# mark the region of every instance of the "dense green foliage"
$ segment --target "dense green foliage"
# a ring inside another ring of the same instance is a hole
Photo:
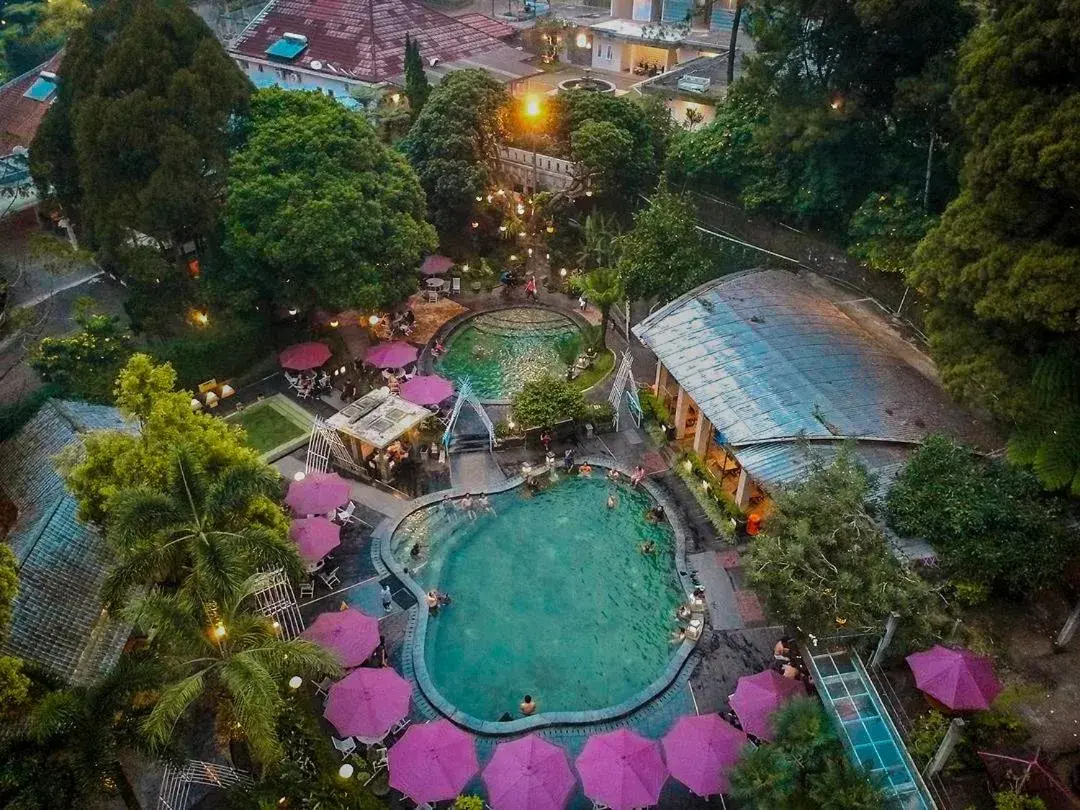
[[[305,639],[283,639],[267,616],[250,612],[242,606],[258,586],[250,579],[234,598],[217,603],[209,613],[204,605],[180,595],[154,592],[135,598],[126,609],[126,614],[141,626],[157,630],[149,647],[165,671],[164,686],[152,710],[140,726],[150,745],[158,749],[168,744],[178,723],[200,700],[211,699],[221,733],[229,739],[245,739],[259,762],[274,763],[282,753],[277,723],[286,705],[283,695],[287,680],[294,675],[317,679],[340,675],[341,670],[333,653]]]
[[[117,250],[136,231],[166,245],[209,237],[216,229],[218,202],[223,189],[232,124],[246,106],[250,85],[203,21],[180,0],[110,0],[92,13],[85,27],[71,35],[59,72],[61,78],[56,100],[47,113],[31,148],[32,169],[39,188],[54,190],[65,211],[72,216],[93,248],[111,263]]]
[[[237,378],[251,378],[252,371],[257,370],[259,361],[269,357],[273,347],[266,324],[261,320],[245,320],[238,318],[218,319],[212,315],[210,325],[180,336],[150,342],[147,350],[158,362],[167,363],[174,368],[180,388],[193,389],[209,379],[232,380],[235,388]]]
[[[404,63],[405,85],[405,94],[408,99],[411,113],[414,118],[420,113],[430,94],[431,88],[424,70],[423,63],[420,53],[419,43],[406,33]]]
[[[961,580],[982,582],[1003,593],[1022,596],[1059,581],[1067,558],[1079,548],[1074,530],[1067,529],[1061,501],[1045,493],[1032,473],[1004,462],[981,460],[968,448],[944,436],[930,437],[912,456],[887,495],[889,523],[902,535],[926,538],[940,554],[946,571]]]
[[[462,229],[473,216],[477,197],[489,193],[497,143],[504,139],[505,113],[508,97],[505,87],[482,71],[469,69],[452,72],[434,89],[400,147],[415,170],[426,194],[428,209],[432,220],[441,232]]]
[[[583,395],[577,388],[567,381],[552,377],[547,377],[527,382],[519,393],[514,396],[511,408],[514,419],[522,428],[549,427],[569,419],[577,418],[583,411],[585,404]]]
[[[730,774],[731,795],[751,807],[773,810],[799,810],[812,807],[818,810],[873,810],[886,807],[883,795],[867,776],[850,763],[832,724],[818,700],[809,697],[791,700],[773,716],[776,742],[744,747],[739,761]]]
[[[5,637],[12,617],[13,604],[19,590],[18,565],[14,554],[8,545],[2,544],[0,548],[0,638]]]
[[[989,4],[993,11],[972,35],[963,50],[954,100],[969,143],[963,167],[961,192],[920,246],[910,280],[930,299],[932,310],[926,322],[932,351],[947,389],[961,401],[983,407],[1017,425],[1009,456],[1033,467],[1046,487],[1080,493],[1080,321],[1080,135],[1080,75],[1073,56],[1080,49],[1079,4],[1076,0],[995,0]]]
[[[648,206],[635,215],[633,228],[619,240],[621,252],[619,267],[624,280],[626,292],[633,300],[656,298],[662,301],[670,300],[686,292],[707,279],[714,267],[696,226],[695,212],[691,202],[661,187]]]
[[[777,495],[775,511],[768,517],[763,533],[750,544],[750,580],[782,623],[799,626],[804,632],[823,637],[838,633],[878,633],[891,613],[899,613],[903,624],[917,630],[926,626],[930,604],[928,585],[898,562],[866,507],[871,485],[867,475],[848,450],[842,450],[827,467],[816,461],[808,479]]]
[[[607,335],[610,314],[612,307],[623,302],[626,292],[622,277],[618,269],[613,267],[600,267],[590,272],[585,278],[583,293],[591,303],[601,311],[600,338],[600,348],[605,351],[607,347]]]
[[[54,385],[58,394],[63,397],[107,404],[113,401],[113,383],[120,369],[133,352],[131,336],[118,317],[92,312],[93,300],[83,299],[76,303],[73,319],[79,330],[76,334],[64,337],[47,337],[41,340],[31,359],[31,365],[45,381]]]
[[[875,193],[870,195],[854,213],[849,224],[849,234],[851,241],[849,252],[875,271],[890,273],[904,273],[912,266],[913,254],[919,242],[936,220],[914,205],[904,191],[895,195]]]
[[[87,4],[82,0],[27,0],[23,2],[5,3],[2,7],[3,20],[0,24],[0,85],[46,62],[61,46],[65,38],[82,24],[90,13]]]
[[[14,435],[35,415],[46,400],[57,395],[58,389],[56,385],[46,384],[28,393],[11,403],[0,405],[0,442]]]
[[[401,156],[381,144],[363,116],[350,112],[326,95],[270,89],[254,94],[244,145],[234,154],[229,170],[228,193],[224,216],[226,265],[208,278],[227,294],[231,305],[241,309],[254,303],[264,308],[321,307],[334,311],[350,308],[369,309],[389,306],[415,289],[415,271],[423,255],[436,247],[435,232],[424,220],[424,195],[414,174]]]
[[[249,461],[232,466],[212,477],[187,448],[178,450],[170,467],[165,487],[159,491],[142,486],[122,490],[113,497],[107,537],[119,559],[107,575],[103,591],[108,602],[119,606],[133,589],[161,583],[179,583],[178,591],[190,599],[206,603],[226,601],[235,596],[248,578],[259,571],[281,569],[295,577],[303,572],[295,544],[288,539],[288,522],[278,503],[282,491],[279,473],[261,461]]]
[[[68,487],[79,503],[79,514],[82,519],[102,525],[107,522],[113,499],[121,490],[143,486],[162,491],[166,488],[176,449],[185,446],[192,448],[209,474],[214,475],[232,466],[257,461],[258,455],[244,444],[240,430],[221,419],[191,410],[189,393],[175,390],[175,374],[169,365],[155,365],[148,356],[136,353],[118,376],[116,391],[116,404],[124,416],[137,422],[140,428],[139,435],[116,431],[94,431],[83,436],[83,450],[61,456],[60,467]]]
[[[851,213],[871,194],[898,189],[922,192],[927,151],[932,133],[938,150],[949,147],[955,138],[948,114],[948,91],[953,54],[971,24],[971,14],[961,0],[914,0],[905,3],[846,0],[755,0],[748,14],[756,51],[713,122],[693,133],[680,135],[668,166],[674,179],[734,194],[749,208],[766,208],[842,232]],[[951,189],[951,173],[940,169],[932,175],[932,194],[936,200]]]

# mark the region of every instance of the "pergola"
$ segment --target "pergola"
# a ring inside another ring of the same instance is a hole
[[[325,424],[341,436],[345,447],[354,460],[361,465],[374,459],[379,479],[386,481],[390,478],[390,468],[384,451],[402,436],[435,414],[430,410],[392,394],[384,387],[369,392],[359,399],[341,409],[337,414],[326,419]]]

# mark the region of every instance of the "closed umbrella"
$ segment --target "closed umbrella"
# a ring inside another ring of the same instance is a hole
[[[573,790],[576,781],[564,750],[535,734],[497,745],[494,755],[482,773],[493,810],[563,810]]]
[[[309,370],[323,365],[332,355],[330,348],[321,342],[308,342],[290,346],[280,353],[279,362],[283,368],[294,370]]]
[[[365,362],[378,368],[389,369],[402,367],[416,361],[419,351],[409,343],[402,341],[396,341],[379,344],[369,349],[365,356]]]
[[[410,684],[390,668],[359,667],[329,688],[325,716],[342,737],[353,736],[368,744],[379,742],[387,736],[394,725],[404,718],[409,709],[411,690]]]
[[[771,720],[772,715],[784,702],[797,695],[805,695],[805,689],[801,682],[785,677],[773,670],[767,670],[752,676],[744,676],[739,678],[735,692],[729,698],[729,702],[738,717],[743,729],[758,738],[771,741],[774,736]]]
[[[388,762],[391,786],[419,804],[455,799],[479,769],[473,737],[444,719],[421,725],[412,725],[388,752]]]
[[[316,563],[332,550],[340,545],[340,533],[341,527],[324,517],[294,519],[290,525],[290,536],[296,544],[301,558],[308,563]]]
[[[313,623],[301,634],[304,639],[318,643],[335,653],[344,668],[358,667],[369,658],[378,646],[380,638],[377,620],[352,608],[344,610],[327,612],[319,615]]]
[[[673,776],[701,797],[729,792],[728,772],[738,760],[741,749],[748,743],[747,735],[726,722],[716,714],[681,717],[662,740],[666,761]]]
[[[952,649],[936,644],[932,649],[909,655],[906,659],[915,677],[916,687],[948,708],[957,711],[987,709],[1003,688],[994,674],[991,659],[976,654],[966,649]]]
[[[421,405],[437,405],[454,394],[454,388],[452,382],[438,375],[418,375],[406,381],[400,386],[400,396],[408,401]]]
[[[312,474],[303,479],[290,484],[285,501],[295,515],[304,515],[326,514],[346,504],[349,500],[350,488],[349,483],[335,473],[325,473],[323,474]]]
[[[628,810],[657,804],[662,787],[668,776],[668,770],[664,763],[658,742],[646,739],[626,729],[590,737],[576,761],[577,768],[582,780],[585,794],[596,802],[601,803],[614,810]]]

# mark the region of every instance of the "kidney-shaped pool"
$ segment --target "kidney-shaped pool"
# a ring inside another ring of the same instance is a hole
[[[647,492],[608,482],[598,467],[590,478],[565,477],[535,495],[522,486],[491,496],[492,511],[466,510],[457,499],[423,507],[405,518],[389,540],[393,557],[425,590],[437,589],[450,595],[452,602],[427,618],[423,661],[438,694],[457,709],[483,721],[519,716],[518,706],[524,694],[533,695],[541,713],[598,710],[616,706],[641,693],[667,671],[677,645],[672,644],[676,608],[686,598],[676,568],[676,540],[670,525],[649,523],[645,513],[655,504]],[[618,503],[613,509],[606,505],[612,492]]]

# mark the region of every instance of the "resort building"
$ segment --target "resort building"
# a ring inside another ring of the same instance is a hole
[[[0,86],[0,218],[10,215],[34,206],[38,201],[36,189],[30,177],[28,149],[47,110],[55,98],[58,83],[56,75],[61,59],[61,53],[57,53],[45,63]]]
[[[662,99],[671,112],[674,123],[690,129],[710,123],[715,117],[717,105],[722,102],[727,92],[728,50],[716,55],[699,56],[654,77],[647,78],[633,88],[643,95],[652,95]],[[741,53],[737,52],[735,70],[737,76],[740,67]]]
[[[979,446],[989,440],[972,417],[951,403],[938,385],[902,358],[898,348],[871,334],[844,311],[817,277],[776,270],[754,270],[716,278],[661,308],[633,328],[633,332],[657,357],[654,391],[670,412],[674,438],[703,459],[743,509],[763,498],[774,487],[804,478],[815,456],[831,456],[844,443],[850,446],[868,469],[886,478],[897,471],[913,448],[929,434],[943,431]]]
[[[513,27],[476,13],[454,18],[426,7],[418,0],[272,0],[229,46],[229,53],[257,87],[275,86],[324,92],[349,105],[356,105],[355,96],[381,89],[403,89],[405,35],[417,41],[430,79],[435,83],[449,70],[478,67],[508,85],[540,72],[530,61],[531,55],[504,42],[516,32]]]
[[[4,652],[33,662],[71,683],[86,683],[112,667],[130,633],[130,625],[105,613],[100,599],[101,588],[112,558],[107,542],[95,529],[77,519],[77,504],[55,469],[55,455],[69,448],[77,447],[84,432],[101,429],[123,430],[131,428],[114,408],[69,401],[49,400],[15,436],[0,444],[0,535],[13,551],[19,568],[19,587],[8,637],[1,645]]]

